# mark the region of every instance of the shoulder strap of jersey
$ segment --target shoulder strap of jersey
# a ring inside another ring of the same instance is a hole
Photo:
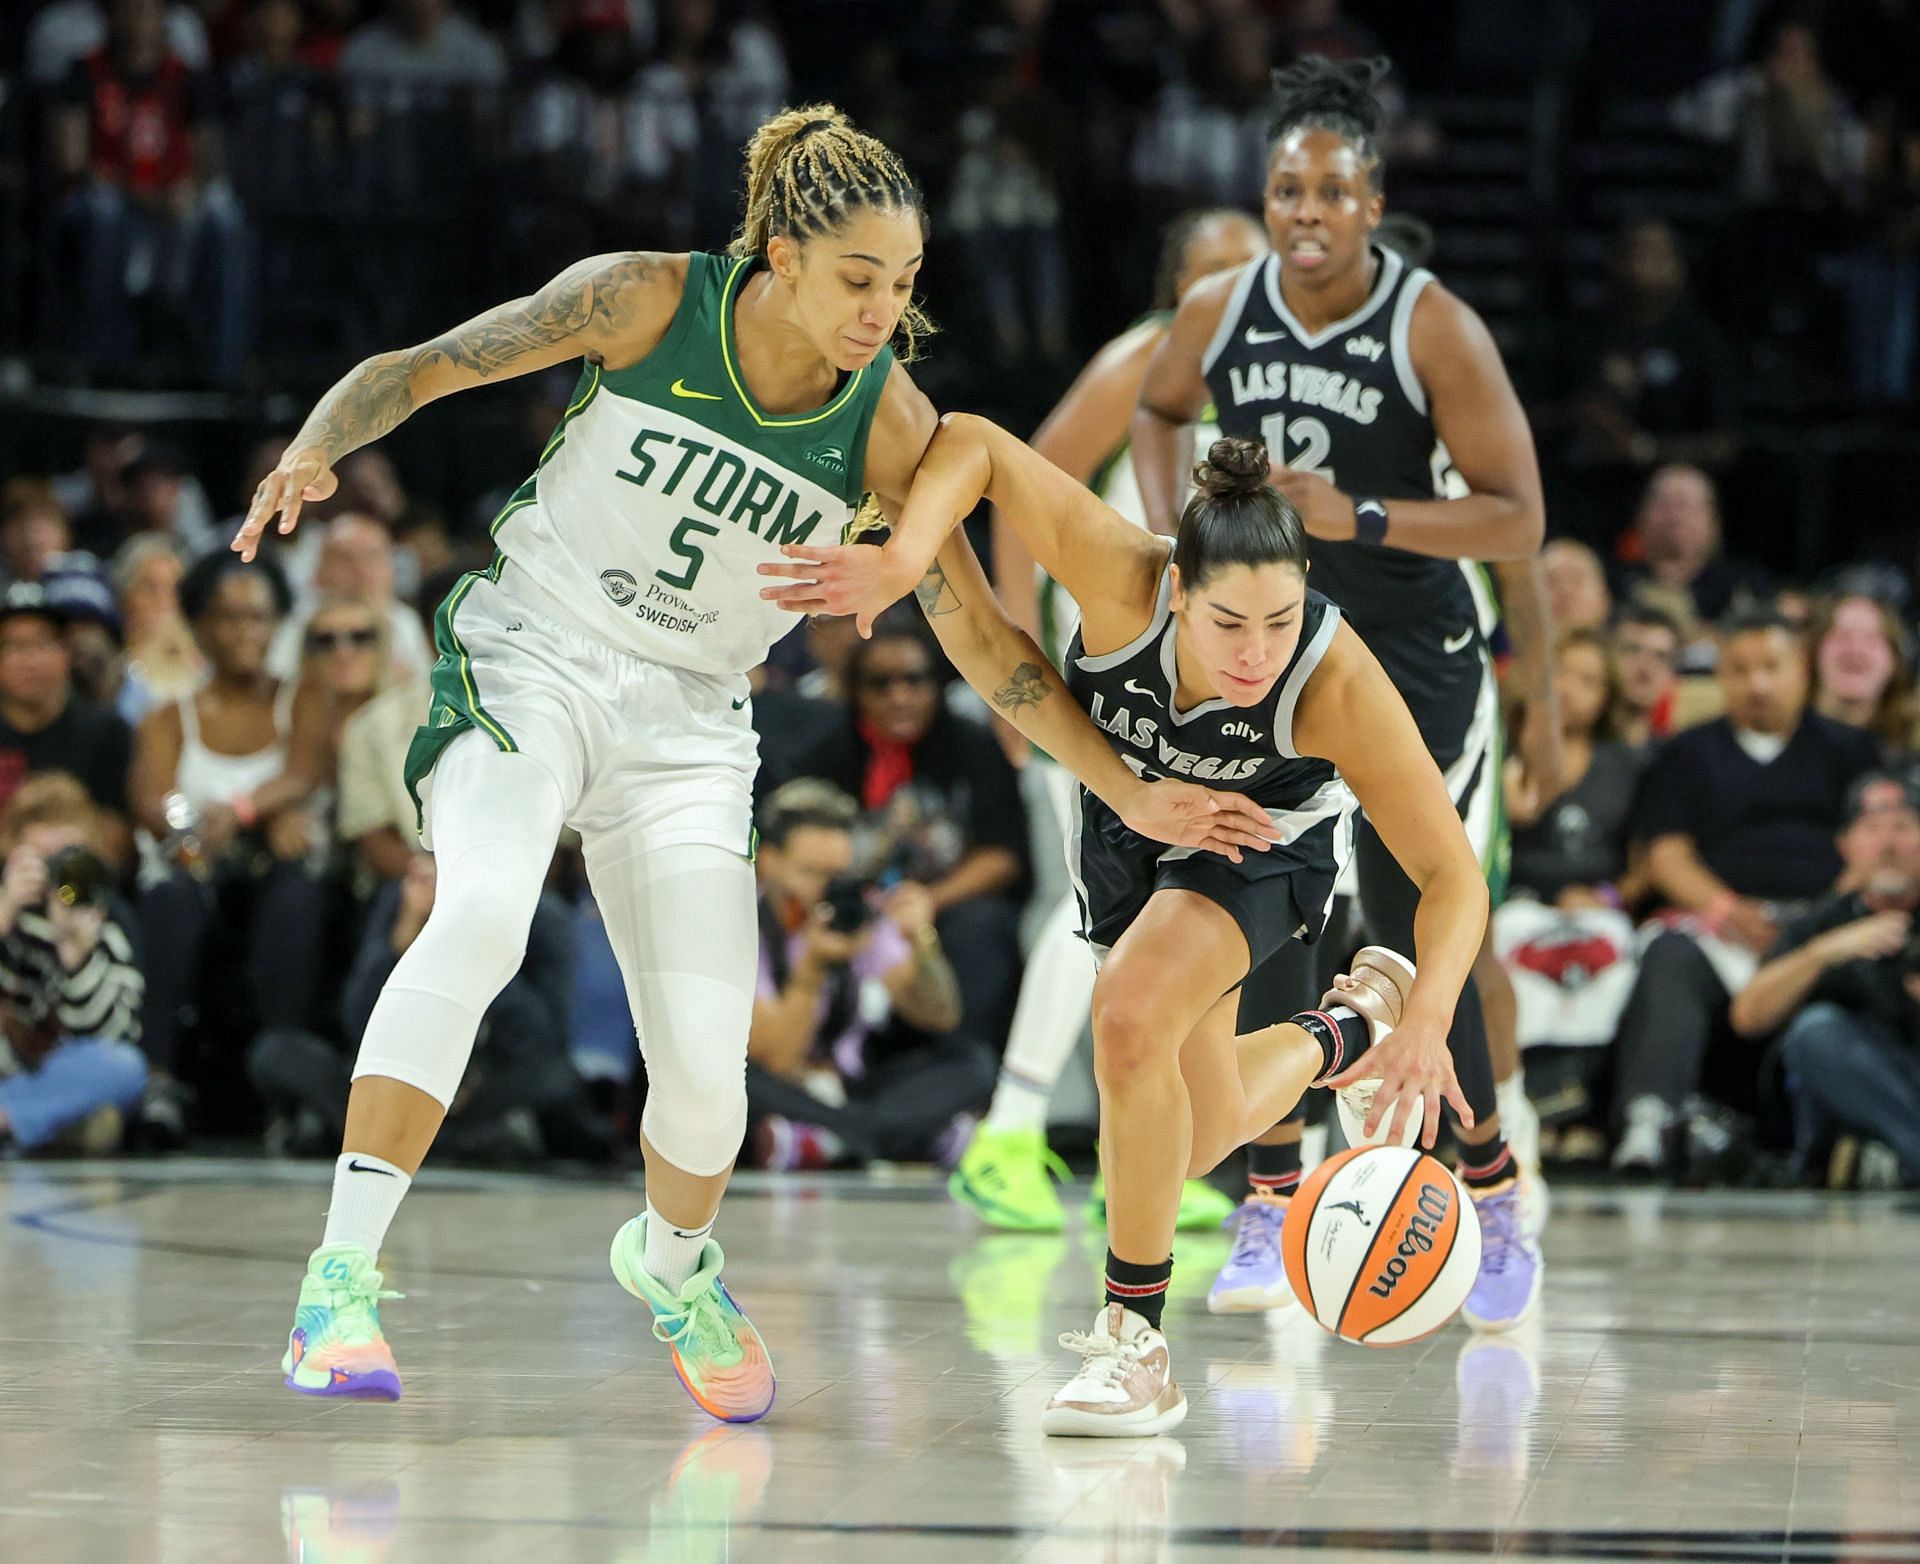
[[[1402,282],[1391,316],[1389,338],[1391,359],[1402,391],[1416,411],[1425,417],[1428,413],[1427,396],[1413,365],[1410,346],[1411,320],[1417,300],[1428,284],[1435,281],[1434,274],[1424,268],[1411,268]]]
[[[1084,653],[1084,622],[1079,633],[1084,654],[1075,660],[1087,672],[1100,672],[1118,668],[1156,643],[1170,623],[1173,549],[1169,540],[1166,563],[1159,579],[1155,604],[1147,626],[1127,644],[1113,651],[1095,655]]]
[[[1298,702],[1310,677],[1324,659],[1337,630],[1341,615],[1337,606],[1323,598],[1318,598],[1321,609],[1320,620],[1297,651],[1293,665],[1282,681],[1273,715],[1273,735],[1278,752],[1285,758],[1302,758],[1293,740],[1293,725]]]

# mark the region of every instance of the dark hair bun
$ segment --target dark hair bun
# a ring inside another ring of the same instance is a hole
[[[1225,437],[1213,441],[1204,461],[1197,466],[1194,473],[1195,488],[1203,495],[1216,499],[1257,493],[1269,482],[1270,466],[1267,448],[1261,440]]]

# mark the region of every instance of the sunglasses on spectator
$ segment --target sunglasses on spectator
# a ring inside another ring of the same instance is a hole
[[[861,684],[864,689],[876,692],[882,692],[898,684],[916,688],[927,687],[935,682],[933,672],[924,670],[914,671],[903,671],[870,673],[862,677]]]
[[[304,641],[308,654],[319,655],[345,649],[367,650],[376,647],[378,640],[378,631],[373,628],[356,628],[352,629],[309,631]]]

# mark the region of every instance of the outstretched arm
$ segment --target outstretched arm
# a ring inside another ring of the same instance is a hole
[[[765,589],[762,595],[797,611],[857,615],[864,633],[875,616],[926,577],[961,521],[987,497],[1019,532],[1037,562],[1093,614],[1104,599],[1131,603],[1147,580],[1149,601],[1165,559],[1165,544],[1129,524],[1067,474],[989,420],[972,415],[949,414],[924,452],[888,544],[877,550],[861,545],[833,548],[789,547],[783,551],[800,564],[762,564],[761,574],[789,577],[795,585]]]
[[[618,366],[638,361],[657,343],[677,306],[685,277],[685,257],[630,252],[598,256],[575,264],[533,295],[493,308],[425,344],[372,356],[355,367],[324,395],[290,443],[279,464],[259,486],[231,548],[250,561],[270,520],[278,514],[280,533],[292,532],[304,502],[326,499],[337,485],[332,469],[343,455],[376,441],[428,402],[470,387],[532,373],[583,356]]]

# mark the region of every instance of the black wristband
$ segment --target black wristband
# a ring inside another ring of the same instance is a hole
[[[1388,528],[1388,511],[1384,501],[1369,498],[1356,500],[1354,504],[1355,528],[1355,540],[1362,543],[1377,545],[1384,544]]]

